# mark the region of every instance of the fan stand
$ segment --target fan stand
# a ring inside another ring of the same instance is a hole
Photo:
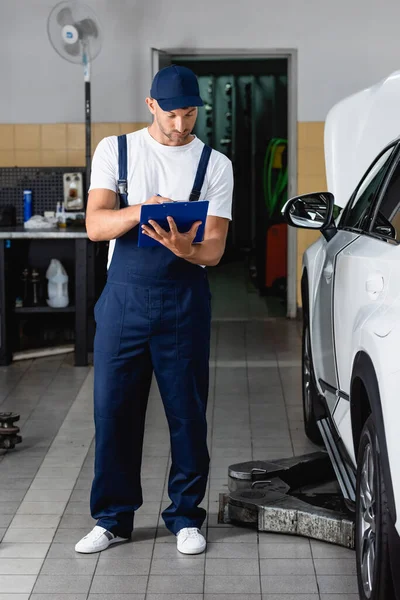
[[[85,211],[87,205],[88,193],[90,184],[91,166],[91,94],[90,71],[90,60],[88,48],[86,44],[82,43],[82,59],[84,70],[85,94],[85,170],[86,174],[85,179],[85,183],[86,191],[84,205]]]

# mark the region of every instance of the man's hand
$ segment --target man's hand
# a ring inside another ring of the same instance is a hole
[[[177,228],[175,221],[172,217],[167,217],[170,228],[169,232],[165,231],[159,224],[152,220],[149,220],[150,227],[146,225],[141,226],[143,233],[154,239],[173,252],[177,257],[185,259],[190,259],[193,255],[195,251],[193,244],[198,229],[201,224],[201,221],[196,221],[187,233],[180,233]]]

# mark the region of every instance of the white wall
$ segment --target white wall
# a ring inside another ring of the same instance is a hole
[[[144,99],[149,90],[151,78],[150,47],[175,48],[179,47],[264,50],[274,48],[296,48],[298,52],[298,120],[303,121],[323,121],[330,107],[343,97],[372,84],[400,68],[399,28],[400,22],[400,1],[384,0],[381,8],[376,0],[238,0],[236,9],[232,0],[203,0],[195,2],[183,0],[87,0],[102,22],[104,40],[101,53],[93,64],[92,85],[93,121],[149,121]],[[0,0],[0,123],[80,122],[84,120],[83,105],[83,75],[80,67],[63,61],[51,47],[46,33],[47,17],[57,0]]]

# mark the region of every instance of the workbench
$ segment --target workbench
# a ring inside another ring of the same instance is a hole
[[[0,365],[9,365],[12,361],[12,341],[10,337],[10,324],[16,313],[47,313],[66,312],[75,313],[75,366],[86,366],[88,362],[88,253],[91,244],[84,228],[77,228],[32,230],[26,229],[22,226],[14,227],[0,228]],[[8,293],[7,284],[7,247],[14,244],[14,240],[55,240],[70,241],[74,246],[74,261],[75,277],[74,302],[70,300],[70,305],[65,308],[54,308],[47,306],[37,306],[16,308]]]

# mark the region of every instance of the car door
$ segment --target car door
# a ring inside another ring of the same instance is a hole
[[[334,338],[338,383],[338,401],[333,410],[333,418],[343,441],[348,440],[351,452],[351,431],[349,398],[352,369],[355,354],[360,347],[360,337],[363,324],[376,313],[387,299],[393,266],[400,257],[396,239],[400,241],[400,221],[398,209],[400,204],[400,167],[398,146],[391,146],[380,157],[366,178],[367,187],[361,185],[358,203],[364,202],[362,189],[375,188],[372,200],[374,202],[365,218],[360,221],[352,209],[343,222],[344,229],[360,233],[356,240],[341,251],[336,258],[333,314],[334,324]],[[368,178],[372,182],[368,186]]]
[[[350,273],[348,267],[338,260],[342,256],[351,256],[351,249],[370,222],[372,207],[393,158],[394,146],[391,146],[380,155],[367,172],[353,195],[340,219],[338,232],[331,240],[324,243],[323,250],[322,268],[317,285],[313,310],[313,328],[312,335],[313,357],[316,374],[330,410],[332,414],[337,404],[340,387],[337,364],[338,356],[342,363],[344,354],[348,353],[348,348],[343,348],[343,336],[341,332],[351,324],[351,316],[357,312],[358,298],[354,294],[354,286],[348,282],[353,276],[356,280],[362,274],[356,269]],[[340,269],[338,278],[338,263],[343,265]]]

